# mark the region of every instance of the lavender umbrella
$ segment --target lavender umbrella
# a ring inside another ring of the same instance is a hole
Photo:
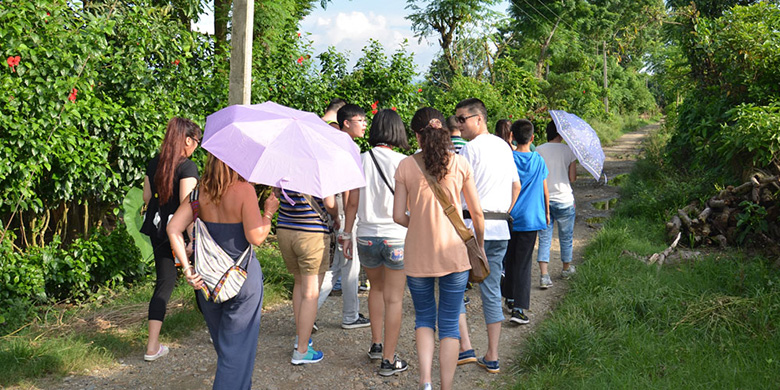
[[[549,110],[550,113],[559,133],[569,146],[578,159],[579,163],[598,181],[601,179],[605,157],[598,136],[591,126],[576,115],[559,110]]]
[[[229,106],[207,117],[202,147],[224,162],[248,181],[313,195],[321,198],[347,190],[366,186],[358,147],[347,134],[328,125],[313,113],[293,109],[270,101],[261,104]]]

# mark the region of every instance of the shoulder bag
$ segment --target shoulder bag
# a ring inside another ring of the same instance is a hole
[[[471,230],[466,227],[462,219],[458,213],[459,209],[454,206],[438,182],[426,171],[422,159],[422,155],[419,153],[413,156],[415,161],[424,175],[431,189],[453,226],[464,242],[466,246],[470,263],[472,267],[469,274],[469,281],[473,283],[480,283],[489,275],[490,270],[487,258],[483,248],[480,247]]]
[[[204,283],[201,290],[206,300],[216,303],[222,303],[236,296],[246,280],[248,263],[252,257],[252,245],[250,244],[237,261],[229,256],[213,239],[203,221],[198,217],[199,207],[198,194],[199,190],[197,186],[190,195],[190,204],[193,211],[194,230],[193,239],[194,263],[195,272],[200,275]]]
[[[330,240],[329,257],[329,265],[332,265],[337,247],[337,238],[335,230],[333,228],[334,222],[330,214],[329,214],[323,210],[312,196],[304,193],[300,193],[302,197],[306,200],[315,212],[319,214],[320,219],[328,226]]]

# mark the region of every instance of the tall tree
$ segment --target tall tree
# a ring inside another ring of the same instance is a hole
[[[444,61],[452,74],[460,74],[462,63],[455,53],[455,47],[458,35],[464,33],[466,29],[475,27],[479,24],[494,17],[496,13],[489,8],[498,2],[495,0],[428,0],[426,5],[418,5],[419,1],[407,0],[406,9],[412,11],[406,18],[412,22],[412,29],[420,42],[427,37],[437,37],[441,48]]]

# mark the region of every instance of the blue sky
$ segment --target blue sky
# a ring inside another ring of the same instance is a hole
[[[323,51],[331,45],[341,52],[349,51],[350,66],[354,64],[361,55],[361,50],[371,38],[378,40],[389,53],[395,51],[404,40],[408,41],[407,50],[414,53],[418,73],[424,73],[439,49],[437,40],[433,38],[419,42],[411,30],[411,23],[404,18],[408,13],[405,0],[383,0],[379,1],[357,0],[332,0],[324,11],[319,5],[300,24],[300,30],[313,43],[315,54]],[[213,15],[209,13],[202,17],[196,28],[205,32],[213,33]],[[502,1],[495,9],[504,13],[508,6],[508,1]],[[213,1],[208,7],[213,8]]]

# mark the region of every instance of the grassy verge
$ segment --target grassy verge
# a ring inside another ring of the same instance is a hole
[[[77,305],[54,305],[38,307],[35,311],[36,315],[24,326],[18,329],[2,329],[0,340],[0,389],[9,386],[32,387],[34,380],[48,375],[63,376],[118,364],[117,360],[128,355],[141,354],[145,347],[147,334],[146,321],[148,302],[153,290],[153,281],[119,291],[102,291],[92,297],[91,301]],[[201,315],[196,308],[192,289],[181,279],[173,293],[160,337],[164,343],[170,343],[189,335],[192,331],[206,328]],[[257,250],[265,278],[264,307],[269,307],[285,301],[289,298],[293,282],[292,276],[287,272],[280,254],[274,245],[267,245]]]
[[[668,245],[664,240],[664,223],[667,211],[707,190],[707,183],[701,178],[682,177],[673,169],[664,167],[660,150],[664,137],[662,132],[647,145],[648,155],[624,184],[623,199],[615,214],[586,248],[585,261],[572,281],[571,288],[559,306],[526,343],[517,357],[515,389],[545,389],[556,388],[577,389],[628,388],[636,389],[685,388],[774,388],[780,381],[780,335],[776,329],[780,319],[780,275],[764,258],[745,255],[739,251],[708,254],[699,259],[664,267],[648,266],[623,251],[647,255],[663,250]]]
[[[588,121],[598,135],[603,145],[610,145],[621,136],[626,133],[631,132],[639,128],[648,124],[658,122],[659,118],[652,118],[644,119],[637,114],[632,114],[623,116],[615,115],[606,121],[594,120]]]

